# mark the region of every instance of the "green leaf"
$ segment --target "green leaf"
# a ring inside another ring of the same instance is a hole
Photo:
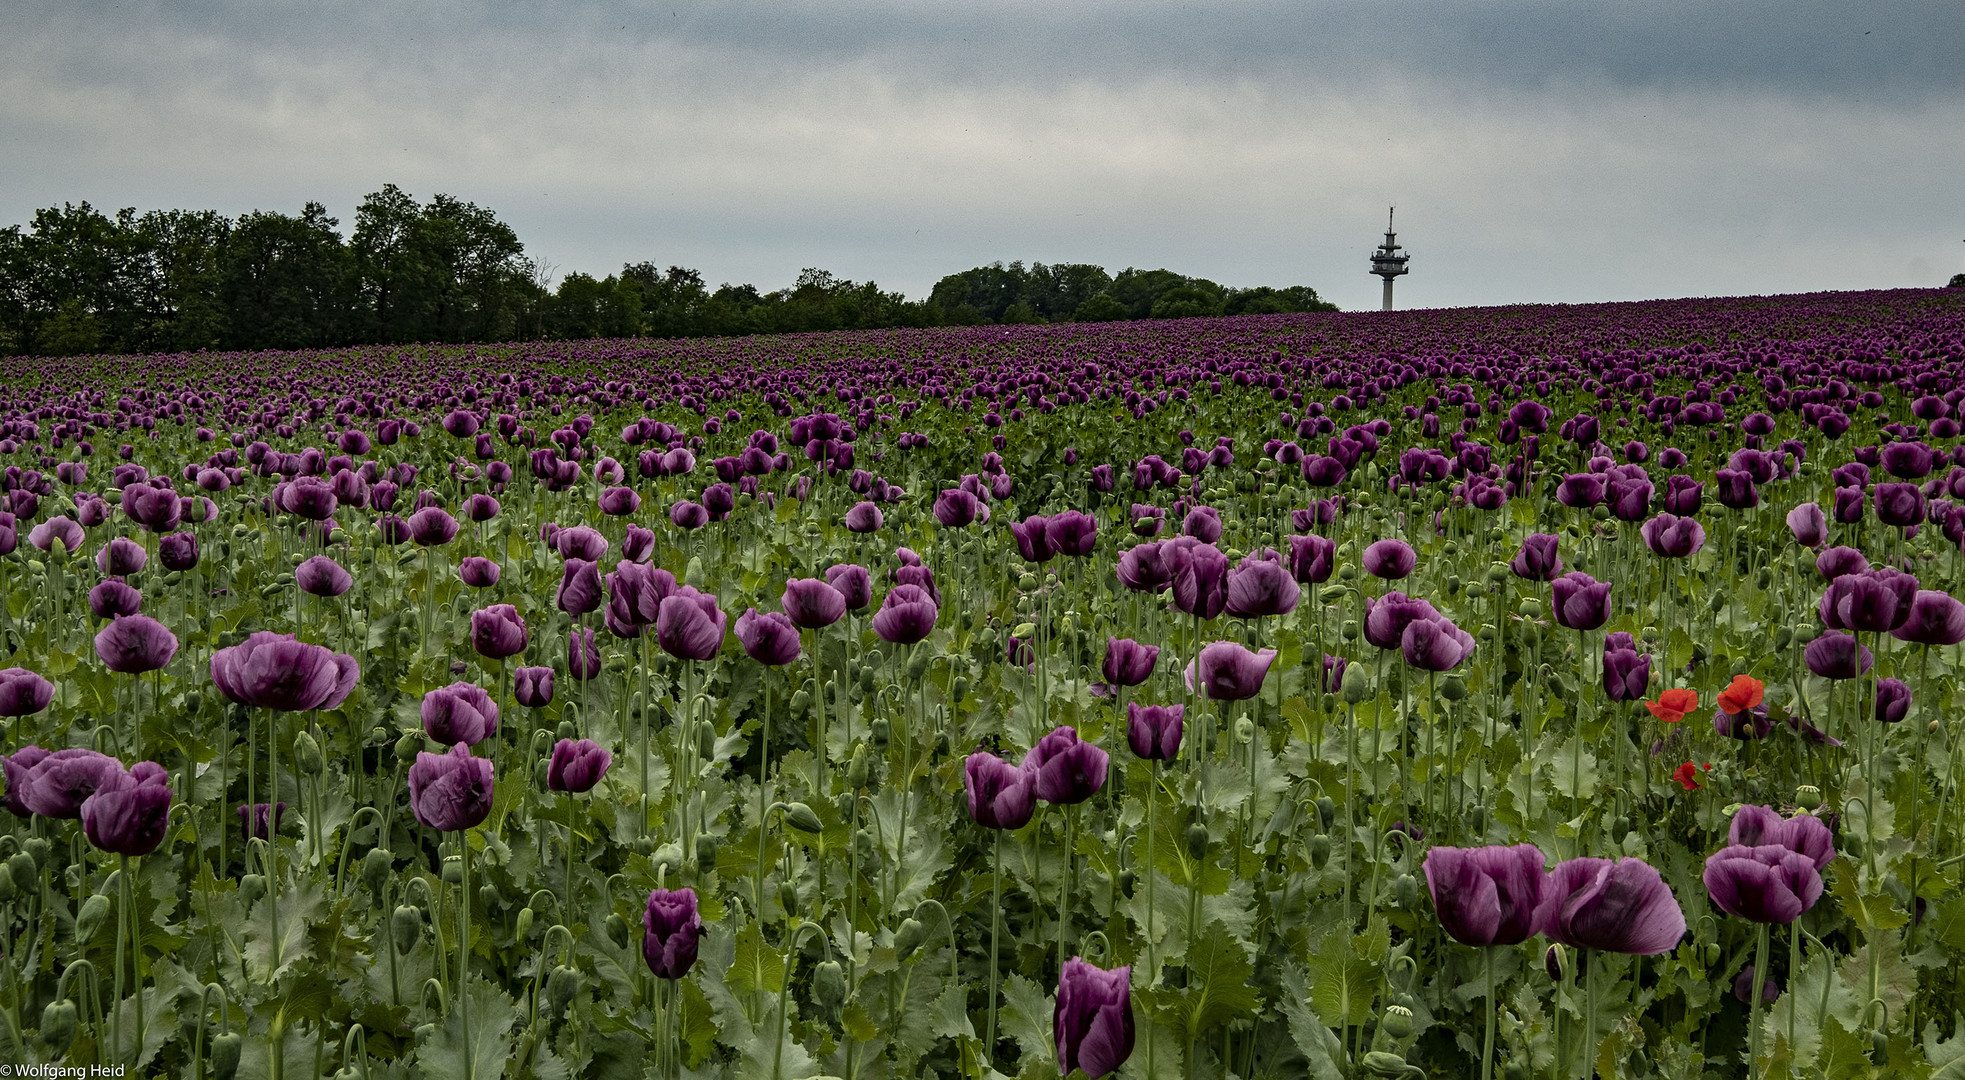
[[[1053,1003],[1034,982],[1020,974],[1012,973],[1003,985],[1004,1003],[999,1014],[1000,1029],[1016,1040],[1026,1059],[1053,1060],[1056,1051],[1052,1033]]]
[[[732,990],[741,993],[778,993],[784,986],[784,958],[766,944],[757,923],[748,923],[736,934],[736,954],[725,980]]]
[[[474,977],[468,985],[470,1043],[469,1048],[473,1076],[496,1077],[502,1074],[507,1060],[512,1055],[510,1031],[518,1015],[511,1000],[489,981]],[[466,1076],[464,1030],[457,1009],[454,1004],[451,1013],[419,1046],[416,1060],[418,1075],[446,1079]]]
[[[1370,1018],[1376,983],[1377,969],[1375,965],[1357,956],[1344,932],[1334,931],[1322,938],[1315,954],[1309,959],[1310,1001],[1323,1023],[1331,1028],[1362,1025]]]
[[[1252,1013],[1260,1006],[1261,999],[1250,982],[1255,970],[1242,947],[1224,924],[1217,920],[1187,950],[1188,990],[1182,1003],[1182,1018],[1190,1040],[1230,1019]]]
[[[1307,1059],[1309,1080],[1342,1080],[1343,1072],[1339,1063],[1345,1059],[1344,1047],[1335,1034],[1311,1012],[1306,974],[1301,965],[1285,960],[1280,969],[1283,995],[1278,1004],[1287,1022],[1288,1030],[1298,1049]]]

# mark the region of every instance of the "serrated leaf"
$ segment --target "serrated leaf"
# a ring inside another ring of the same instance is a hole
[[[731,990],[740,993],[761,993],[776,994],[783,988],[785,975],[783,958],[765,942],[758,923],[746,923],[736,936],[735,954],[725,979]]]
[[[1335,1034],[1311,1011],[1306,974],[1300,965],[1286,961],[1280,967],[1280,979],[1284,993],[1278,1004],[1287,1022],[1289,1032],[1298,1049],[1307,1059],[1309,1080],[1342,1080],[1343,1072],[1339,1064],[1345,1057],[1344,1047]]]
[[[506,1061],[511,1055],[510,1031],[518,1015],[511,1000],[490,981],[474,977],[468,985],[470,1043],[468,1048],[474,1076],[495,1077],[502,1074]],[[460,1078],[466,1075],[464,1027],[457,1006],[454,1001],[451,1012],[417,1047],[418,1075],[442,1078]]]
[[[1255,971],[1242,947],[1224,924],[1217,920],[1187,950],[1188,989],[1182,1002],[1183,1022],[1191,1040],[1229,1019],[1255,1012],[1261,999],[1249,982]]]
[[[1357,956],[1345,933],[1334,931],[1324,937],[1307,965],[1311,1003],[1326,1027],[1360,1026],[1370,1018],[1377,979],[1377,966]]]
[[[1034,982],[1020,974],[1012,973],[1003,985],[1004,1002],[999,1012],[999,1028],[1016,1040],[1026,1058],[1051,1059],[1056,1053],[1052,1034],[1053,1002]]]

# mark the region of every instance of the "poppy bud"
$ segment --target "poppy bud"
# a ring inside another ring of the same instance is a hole
[[[1477,836],[1485,832],[1485,810],[1483,806],[1476,805],[1468,809],[1466,816],[1469,830]]]
[[[1410,1009],[1393,1004],[1387,1010],[1379,1025],[1385,1033],[1395,1039],[1407,1038],[1413,1031],[1413,1015]]]
[[[1529,1080],[1529,1073],[1525,1064],[1518,1060],[1510,1060],[1503,1069],[1503,1080]],[[1633,1060],[1643,1060],[1641,1055]]]
[[[925,925],[910,916],[902,922],[895,935],[895,946],[897,957],[901,960],[906,960],[922,945],[926,937]]]
[[[541,759],[534,763],[533,772],[533,780],[536,789],[545,790],[549,788],[551,771],[551,759]]]
[[[1393,898],[1400,907],[1410,909],[1417,906],[1419,891],[1417,879],[1409,873],[1398,875],[1393,882]]]
[[[46,866],[52,849],[51,842],[43,837],[31,837],[23,846],[23,851],[33,860],[35,873]]]
[[[1342,696],[1347,703],[1355,705],[1364,701],[1370,696],[1369,680],[1363,669],[1363,664],[1347,665],[1341,686]]]
[[[812,807],[802,802],[789,803],[785,817],[787,824],[800,831],[812,834],[818,834],[824,832],[824,825]]]
[[[615,947],[624,949],[630,944],[631,938],[629,926],[618,912],[609,914],[605,921],[606,934]]]
[[[394,754],[398,762],[407,764],[415,761],[418,754],[422,752],[427,744],[421,732],[407,732],[398,739],[394,747]]]
[[[365,855],[360,872],[361,879],[368,887],[375,898],[379,902],[392,867],[392,854],[387,850],[379,847],[370,849]]]
[[[478,902],[486,912],[490,912],[502,906],[502,897],[494,883],[488,881],[479,887]]]
[[[241,902],[248,909],[267,893],[267,880],[263,874],[252,873],[242,875],[239,884],[239,894]]]
[[[793,694],[790,704],[791,713],[795,716],[802,716],[810,711],[812,694],[807,690],[802,688]]]
[[[886,718],[877,718],[870,723],[870,736],[872,744],[876,749],[885,750],[891,738],[891,724]]]
[[[871,768],[871,763],[864,744],[855,747],[846,770],[848,786],[855,789],[863,789],[867,787]]]
[[[1190,858],[1197,860],[1204,858],[1209,840],[1209,832],[1205,825],[1197,822],[1189,826],[1186,831],[1186,845]]]
[[[72,1000],[62,999],[48,1003],[43,1010],[40,1027],[40,1036],[54,1056],[64,1056],[73,1042],[77,1028],[77,1006]],[[238,1055],[234,1052],[234,1069]]]
[[[1137,874],[1131,868],[1121,871],[1117,882],[1122,892],[1129,898],[1133,895],[1137,880]]]
[[[965,700],[969,687],[969,679],[965,676],[957,676],[953,681],[951,687],[951,696],[954,703],[959,704]]]
[[[1447,679],[1439,685],[1439,690],[1441,697],[1450,702],[1457,702],[1465,699],[1468,695],[1468,689],[1463,678],[1454,677]]]
[[[925,677],[932,656],[924,650],[917,649],[909,659],[907,670],[908,678],[917,681]]]
[[[309,732],[301,731],[293,742],[293,753],[296,767],[304,775],[317,777],[323,774],[326,766],[323,754],[318,744]]]
[[[579,988],[579,975],[575,969],[557,964],[549,974],[546,984],[546,993],[551,1015],[562,1014]]]
[[[691,557],[685,568],[684,584],[701,589],[705,582],[705,573],[703,564],[700,557]]]
[[[1410,1067],[1402,1056],[1388,1052],[1375,1050],[1366,1053],[1361,1061],[1367,1071],[1373,1075],[1394,1080],[1408,1076]]]
[[[4,864],[0,864],[0,902],[10,901],[16,897],[18,891],[11,873]]]
[[[1569,964],[1568,955],[1563,946],[1559,944],[1551,944],[1545,952],[1544,959],[1545,969],[1553,982],[1563,983]]]
[[[798,897],[796,887],[791,881],[782,881],[779,887],[779,900],[782,908],[788,918],[796,915],[798,911]]]
[[[1329,861],[1331,846],[1330,838],[1323,834],[1316,834],[1311,839],[1309,847],[1310,862],[1313,868],[1322,871]]]
[[[106,918],[110,909],[110,901],[109,896],[99,893],[90,896],[81,906],[74,923],[75,940],[78,945],[86,943],[91,940]]]
[[[1334,801],[1328,795],[1321,795],[1316,798],[1314,804],[1318,814],[1322,830],[1327,832],[1333,825],[1335,817]]]
[[[847,989],[842,966],[837,961],[828,960],[818,964],[813,974],[812,989],[814,1000],[823,1007],[833,1009],[843,1004]]]
[[[1717,965],[1722,955],[1722,950],[1717,942],[1708,942],[1703,951],[1705,964],[1709,967]]]
[[[713,836],[705,834],[696,836],[694,846],[695,861],[699,871],[708,872],[714,868],[718,849],[718,840]]]
[[[1611,835],[1614,841],[1621,844],[1631,828],[1631,822],[1628,816],[1618,815],[1612,819],[1610,829]]]
[[[529,940],[535,917],[535,910],[528,905],[520,911],[516,924],[516,936],[519,941]]]

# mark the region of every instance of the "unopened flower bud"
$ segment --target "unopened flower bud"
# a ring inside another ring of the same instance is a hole
[[[418,753],[423,752],[427,744],[425,736],[420,732],[407,732],[398,739],[394,748],[394,755],[398,762],[406,764],[413,763]]]
[[[379,847],[370,849],[364,857],[360,872],[361,879],[379,903],[392,867],[392,855],[388,850]]]
[[[557,1015],[563,1012],[579,988],[579,975],[575,969],[557,964],[549,973],[546,985],[546,994],[551,1014]]]
[[[823,823],[811,806],[801,801],[789,804],[785,815],[786,821],[792,828],[810,834],[821,834],[824,830]]]
[[[324,773],[326,766],[323,754],[319,745],[309,732],[301,731],[296,737],[293,744],[293,754],[296,767],[304,775],[317,777]]]
[[[847,990],[843,968],[837,961],[828,960],[818,964],[813,973],[812,991],[814,1000],[820,1005],[830,1009],[843,1004]]]
[[[1204,858],[1210,837],[1207,827],[1203,824],[1197,822],[1188,826],[1186,833],[1186,845],[1190,858],[1197,860]]]
[[[266,894],[268,886],[265,875],[257,873],[249,873],[241,876],[238,890],[241,904],[248,909]]]
[[[418,908],[408,905],[398,905],[393,912],[391,922],[391,936],[393,945],[398,954],[407,954],[412,950],[421,932],[422,926],[422,915]]]
[[[1569,965],[1569,960],[1566,950],[1559,944],[1551,944],[1545,952],[1544,959],[1545,970],[1552,981],[1559,983],[1564,981]]]
[[[902,922],[895,935],[895,946],[897,957],[902,960],[908,959],[924,943],[926,936],[925,925],[910,916]]]
[[[110,912],[110,901],[109,896],[99,893],[90,896],[82,905],[76,917],[74,925],[75,940],[79,946],[92,940]]]
[[[617,912],[608,915],[605,921],[605,931],[609,939],[617,948],[624,949],[630,944],[631,938],[630,930],[624,918]]]
[[[77,1005],[71,1000],[63,999],[48,1003],[43,1010],[40,1027],[40,1036],[54,1056],[60,1057],[65,1055],[73,1041],[77,1030]],[[233,1059],[236,1070],[236,1052]]]

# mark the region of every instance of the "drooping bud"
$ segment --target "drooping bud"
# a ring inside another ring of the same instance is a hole
[[[398,905],[394,910],[391,921],[391,931],[392,943],[398,954],[407,954],[412,950],[421,932],[422,926],[422,915],[418,908],[408,905]]]
[[[111,904],[108,895],[97,893],[89,897],[82,905],[75,919],[74,928],[75,940],[78,945],[85,944],[93,939],[97,930],[101,927],[109,913]]]
[[[811,834],[821,834],[824,830],[824,825],[814,810],[807,803],[795,802],[788,805],[785,817],[786,821],[792,828]]]
[[[296,767],[303,775],[317,777],[325,772],[326,765],[323,754],[319,745],[309,732],[300,731],[293,742],[293,753]]]
[[[902,922],[895,935],[895,946],[897,957],[903,961],[909,958],[923,943],[926,937],[925,925],[910,916]]]
[[[812,987],[814,1000],[823,1007],[833,1009],[843,1004],[847,989],[843,968],[837,961],[828,960],[821,963],[814,969]]]

